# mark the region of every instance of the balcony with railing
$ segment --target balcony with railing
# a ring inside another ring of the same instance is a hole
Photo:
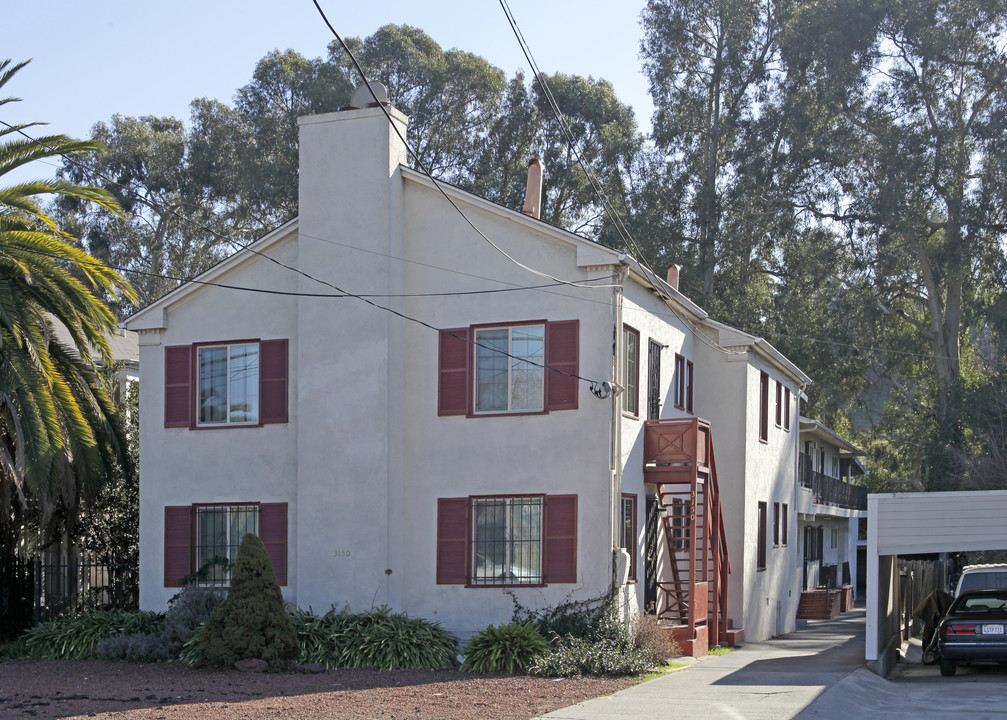
[[[813,469],[813,459],[805,453],[801,453],[799,464],[799,482],[801,486],[810,490],[814,505],[835,507],[854,510],[867,510],[867,492],[866,488],[854,485],[847,481],[831,477]]]

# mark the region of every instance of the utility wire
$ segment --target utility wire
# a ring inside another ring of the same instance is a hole
[[[339,296],[357,299],[375,308],[392,314],[402,319],[438,332],[445,332],[429,323],[378,303],[368,297],[359,294],[351,293],[332,283],[315,277],[299,269],[286,264],[271,256],[256,250],[248,245],[244,249],[315,282],[336,290]],[[594,380],[509,353],[448,331],[448,335],[472,345],[486,349],[520,362],[583,381],[589,384],[592,390],[603,386],[602,381]],[[30,140],[41,145],[50,151],[89,170],[74,159],[31,137],[18,128],[0,120],[2,124],[20,133]],[[202,228],[212,234],[223,237],[211,228]],[[572,284],[555,278],[550,278],[563,285]],[[578,287],[605,287],[597,286],[573,284]],[[106,177],[100,173],[96,173],[101,177]]]
[[[448,194],[443,187],[443,183],[435,178],[423,162],[419,155],[407,141],[385,106],[376,95],[365,72],[350,49],[328,19],[317,0],[312,0],[322,19],[349,58],[373,98],[375,105],[381,109],[392,128],[421,172],[430,179],[436,188],[452,207],[481,238],[511,262],[527,271],[550,280],[575,287],[612,287],[616,285],[584,285],[578,282],[565,280],[535,269],[521,262],[508,253],[478,228],[474,223]]]
[[[658,275],[646,262],[645,255],[626,226],[620,214],[612,204],[596,176],[584,160],[582,154],[578,151],[572,131],[535,59],[533,54],[506,0],[499,0],[500,5],[536,80],[566,140],[566,145],[583,171],[592,189],[601,200],[607,216],[611,219],[616,230],[625,245],[632,249],[645,279],[655,293],[660,296],[664,293],[656,280]],[[688,319],[679,314],[671,305],[667,303],[674,316],[693,329],[694,333],[702,342],[718,352],[729,355],[739,354],[710,340]]]

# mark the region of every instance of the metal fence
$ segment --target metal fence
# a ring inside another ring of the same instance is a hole
[[[813,465],[811,457],[801,452],[799,464],[799,479],[802,486],[811,489],[815,504],[862,510],[867,510],[867,488],[853,485],[846,481],[828,476],[812,469]]]
[[[118,562],[113,559],[80,557],[72,561],[55,561],[39,559],[26,559],[10,554],[0,558],[0,639],[12,639],[34,624],[94,609],[136,609],[138,605],[139,574],[137,563]]]

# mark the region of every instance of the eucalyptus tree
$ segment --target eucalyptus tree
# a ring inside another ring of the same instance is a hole
[[[1004,294],[1007,181],[1007,60],[1004,41],[1007,4],[1000,0],[868,2],[840,36],[835,29],[848,7],[841,1],[796,7],[788,20],[795,38],[788,60],[820,120],[815,179],[794,202],[815,216],[845,228],[845,238],[872,291],[873,306],[892,342],[904,341],[903,352],[888,359],[893,388],[907,409],[922,413],[931,423],[934,454],[929,467],[943,478],[922,482],[945,482],[948,448],[960,447],[967,441],[961,394],[969,383],[982,382],[1004,357],[1004,339],[987,311]]]
[[[729,265],[743,270],[759,259],[752,236],[758,226],[743,219],[746,209],[733,207],[753,197],[739,184],[748,151],[765,146],[754,136],[762,109],[770,100],[778,81],[779,27],[773,0],[649,0],[643,14],[644,37],[642,52],[656,110],[653,120],[653,139],[668,158],[686,197],[678,220],[686,230],[696,258],[693,276],[699,279],[693,287],[704,300],[715,297],[719,272]],[[745,292],[744,288],[730,287],[730,292]]]
[[[107,191],[59,179],[3,183],[4,176],[37,160],[90,157],[101,148],[98,143],[73,140],[63,135],[28,136],[40,123],[25,123],[0,127],[0,429],[0,525],[7,536],[16,538],[27,525],[44,531],[58,515],[70,522],[84,501],[131,464],[119,416],[97,372],[91,353],[97,352],[105,364],[112,363],[106,336],[116,330],[116,318],[102,301],[102,297],[133,299],[132,289],[117,273],[82,250],[78,240],[65,232],[40,204],[49,195],[71,198],[117,212],[115,198]],[[0,89],[27,64],[0,60]],[[64,328],[71,342],[64,344],[56,335],[56,324]],[[0,107],[12,103],[16,98],[0,98]]]
[[[606,198],[615,212],[625,213],[629,189],[626,181],[643,143],[632,109],[618,99],[611,84],[603,79],[556,73],[528,80],[519,72],[510,82],[503,108],[492,124],[469,172],[471,178],[458,183],[467,189],[509,207],[519,208],[523,205],[527,174],[527,162],[532,158],[541,159],[545,168],[541,216],[543,220],[613,245],[623,242],[604,206]]]

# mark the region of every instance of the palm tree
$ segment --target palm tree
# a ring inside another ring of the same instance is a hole
[[[24,131],[41,123],[0,124],[0,530],[18,537],[18,528],[51,529],[55,518],[64,517],[70,524],[80,505],[117,472],[128,471],[130,463],[122,423],[91,357],[96,352],[105,366],[112,364],[107,338],[116,328],[116,319],[101,298],[134,297],[133,289],[118,274],[82,250],[78,240],[63,232],[39,203],[52,196],[69,196],[117,210],[115,199],[104,190],[78,185],[60,179],[4,184],[7,174],[35,160],[86,156],[100,150],[100,145],[55,134],[31,139]],[[0,62],[0,89],[28,63]],[[53,331],[56,322],[67,328],[70,345],[60,342]],[[18,99],[0,97],[0,107]]]

